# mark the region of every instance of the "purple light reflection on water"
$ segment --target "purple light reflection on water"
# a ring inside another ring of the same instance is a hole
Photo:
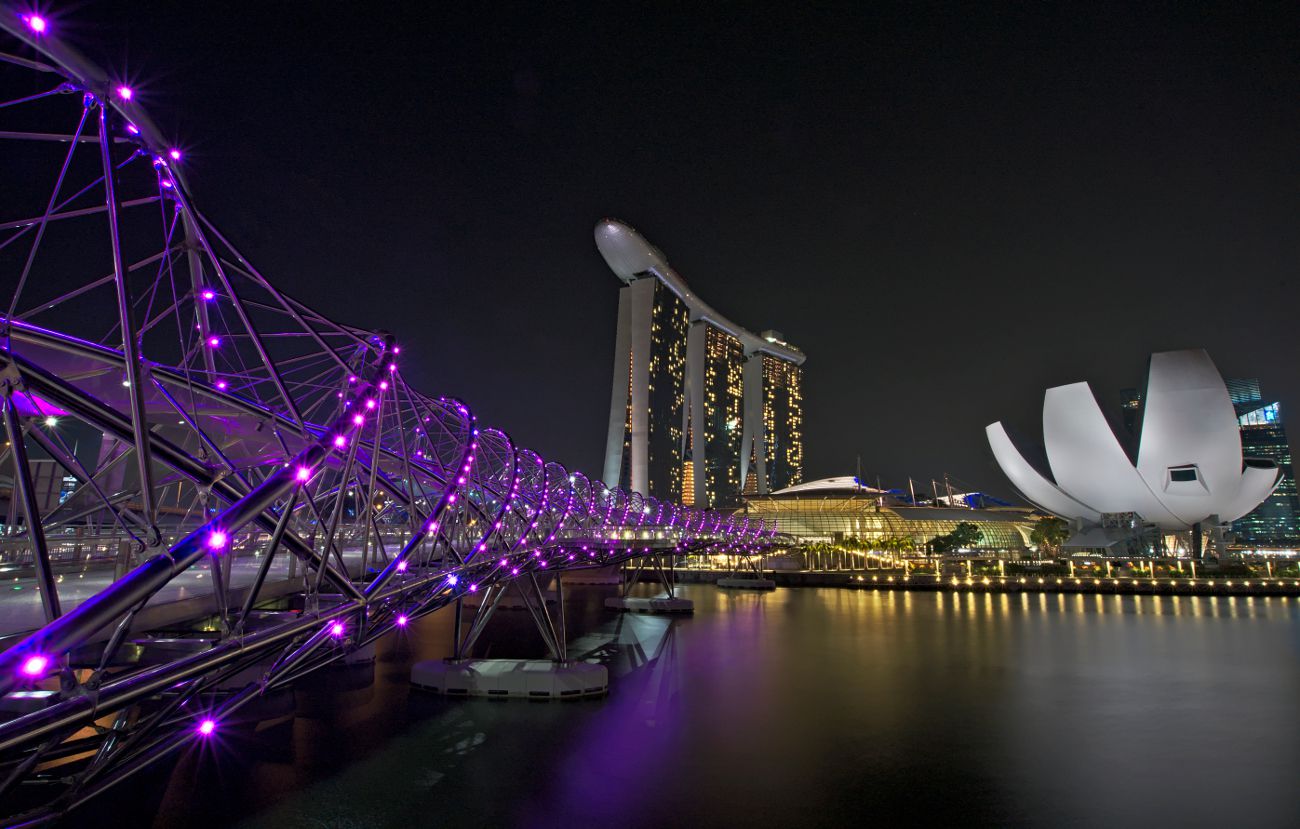
[[[598,643],[612,680],[609,697],[563,705],[515,705],[486,700],[447,701],[410,692],[408,663],[396,661],[350,697],[323,682],[314,705],[342,715],[302,722],[290,732],[293,782],[276,788],[236,782],[240,816],[255,815],[259,825],[329,824],[343,802],[376,825],[413,826],[434,809],[448,825],[653,827],[703,825],[762,827],[857,825],[865,814],[908,815],[907,824],[999,826],[1024,822],[1079,825],[1194,824],[1210,811],[1265,825],[1290,825],[1296,809],[1289,781],[1300,769],[1289,719],[1300,684],[1287,660],[1300,610],[1294,603],[1235,600],[1212,616],[1204,598],[1108,597],[1098,604],[1081,597],[908,594],[805,588],[746,595],[687,584],[681,595],[696,602],[696,615],[682,624],[663,617],[604,614],[602,593],[570,592],[570,636]],[[411,636],[389,636],[380,659],[440,659],[448,656],[450,613],[441,611],[410,623]],[[501,614],[505,627],[484,634],[498,651],[541,658],[543,645],[525,614]],[[232,793],[172,785],[160,822],[169,826]],[[285,772],[285,760],[242,755],[229,761]],[[1245,683],[1214,664],[1241,666],[1264,681]],[[437,785],[375,785],[379,780],[438,780]],[[336,797],[323,804],[316,781],[325,779]],[[492,797],[454,798],[446,791],[489,791]],[[1230,718],[1221,718],[1223,700],[1237,693]],[[924,798],[904,778],[932,787]],[[1145,785],[1113,786],[1119,774]],[[1150,700],[1176,698],[1178,705],[1152,705]],[[1251,790],[1247,813],[1239,793]]]

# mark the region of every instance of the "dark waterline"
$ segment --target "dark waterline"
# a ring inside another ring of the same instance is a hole
[[[803,588],[756,595],[692,585],[680,591],[697,604],[690,619],[604,614],[599,589],[575,591],[572,629],[585,630],[576,647],[608,661],[613,682],[607,699],[566,703],[446,700],[409,689],[409,662],[445,654],[451,615],[426,618],[403,639],[385,642],[375,667],[331,670],[297,692],[294,717],[254,734],[236,729],[223,738],[218,758],[192,753],[90,808],[138,825],[209,827],[564,826],[831,826],[882,820],[913,824],[1006,826],[1185,825],[1284,826],[1300,824],[1295,782],[1300,771],[1300,733],[1294,713],[1300,686],[1300,602],[1295,599],[889,593]],[[542,655],[522,612],[500,613],[486,636],[511,656]]]

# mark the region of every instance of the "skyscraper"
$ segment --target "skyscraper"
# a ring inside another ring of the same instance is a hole
[[[612,270],[626,283],[620,294],[604,480],[610,486],[620,485],[658,498],[700,507],[724,507],[737,504],[742,492],[767,493],[802,481],[802,352],[784,342],[778,331],[765,331],[761,337],[729,321],[695,295],[657,249],[626,224],[606,219],[596,226],[596,244]]]
[[[1272,494],[1257,509],[1233,523],[1233,531],[1240,543],[1261,546],[1295,546],[1300,539],[1297,525],[1300,509],[1289,446],[1278,401],[1265,402],[1257,378],[1227,380],[1227,386],[1237,414],[1241,434],[1243,454],[1248,457],[1266,458],[1274,461],[1283,472],[1282,480]]]

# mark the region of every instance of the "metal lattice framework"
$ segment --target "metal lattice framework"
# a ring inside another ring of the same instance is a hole
[[[404,381],[401,350],[392,335],[338,323],[274,287],[197,208],[185,183],[182,154],[165,141],[131,88],[87,62],[58,38],[53,20],[0,5],[0,322],[0,402],[8,442],[0,459],[0,494],[9,482],[0,566],[19,589],[0,604],[0,687],[11,718],[0,724],[0,812],[37,821],[65,812],[172,750],[209,736],[238,708],[473,592],[492,608],[508,584],[569,567],[602,566],[649,554],[719,551],[748,554],[770,543],[773,529],[736,516],[694,511],[605,487],[515,444],[504,431],[479,426],[467,404],[425,395]]]

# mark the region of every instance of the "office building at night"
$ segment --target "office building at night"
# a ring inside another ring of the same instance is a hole
[[[1293,547],[1300,543],[1300,534],[1297,530],[1297,519],[1300,515],[1300,508],[1289,445],[1279,403],[1264,401],[1258,379],[1229,379],[1226,384],[1238,418],[1244,456],[1273,460],[1282,472],[1282,478],[1277,487],[1263,503],[1249,514],[1233,522],[1232,530],[1239,544],[1255,547]]]
[[[613,379],[603,479],[607,486],[621,486],[661,499],[698,507],[730,507],[739,504],[742,493],[763,494],[797,484],[802,480],[803,444],[802,352],[784,342],[780,332],[753,333],[723,317],[693,293],[660,252],[628,225],[607,219],[596,226],[596,245],[615,274],[626,283],[620,291]]]

